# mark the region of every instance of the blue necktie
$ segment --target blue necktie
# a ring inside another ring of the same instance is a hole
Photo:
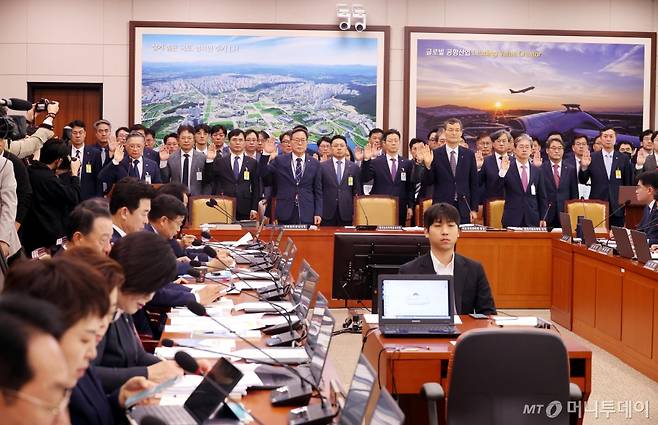
[[[233,166],[233,173],[236,180],[238,179],[240,171],[239,161],[239,157],[237,156],[235,156]]]
[[[302,177],[302,161],[301,157],[296,159],[295,176],[295,181],[298,186],[300,182]]]
[[[342,161],[338,161],[336,162],[337,166],[337,170],[336,172],[337,180],[337,184],[340,185],[342,178]]]

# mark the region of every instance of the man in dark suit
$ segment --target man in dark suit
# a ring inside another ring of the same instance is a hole
[[[258,219],[258,203],[260,199],[260,190],[258,168],[258,164],[256,160],[245,155],[245,135],[241,129],[232,129],[228,135],[230,152],[225,155],[219,155],[214,144],[208,148],[208,156],[205,164],[204,175],[204,185],[211,186],[211,194],[234,197],[237,203],[236,210],[236,220]]]
[[[340,135],[335,135],[331,140],[331,146],[332,158],[320,163],[322,182],[323,204],[322,225],[337,226],[351,226],[353,221],[354,196],[361,194],[360,181],[360,169],[354,162],[350,161],[345,138]]]
[[[84,122],[79,120],[75,120],[68,124],[71,129],[71,146],[70,157],[82,162],[78,172],[78,177],[80,180],[80,199],[81,201],[102,195],[101,187],[98,180],[98,174],[102,168],[102,163],[100,153],[94,146],[85,146],[86,131]]]
[[[546,201],[545,186],[540,168],[531,163],[529,159],[532,148],[532,140],[527,134],[523,134],[514,139],[515,149],[515,157],[511,162],[508,156],[503,157],[499,174],[498,185],[505,191],[505,203],[502,220],[503,227],[526,227],[547,226],[542,216],[546,210]]]
[[[148,224],[148,214],[151,208],[151,201],[155,196],[155,191],[153,187],[135,178],[124,178],[116,184],[109,203],[113,226],[113,231],[111,242],[113,244],[119,239],[128,234],[144,230],[144,225]]]
[[[580,183],[585,183],[591,178],[591,187],[590,198],[609,202],[610,225],[624,228],[625,210],[619,206],[619,187],[632,185],[634,173],[629,157],[614,150],[616,139],[616,131],[612,128],[606,128],[601,133],[602,150],[591,154],[587,151],[581,160],[581,169],[578,176]]]
[[[40,154],[40,160],[32,163],[28,170],[33,191],[33,204],[27,215],[23,224],[19,230],[19,235],[28,255],[34,249],[42,247],[49,247],[55,244],[58,238],[62,238],[65,234],[65,225],[70,211],[79,203],[80,187],[77,175],[80,165],[79,161],[71,161],[71,170],[72,176],[66,184],[55,175],[55,171],[69,153],[68,146],[58,139],[50,139],[42,146]]]
[[[203,194],[204,180],[204,169],[206,161],[206,156],[202,153],[194,149],[194,127],[187,125],[181,125],[177,130],[180,149],[169,155],[169,151],[165,149],[161,150],[159,158],[161,179],[163,183],[174,182],[183,184],[187,187],[190,194],[194,196]]]
[[[409,148],[413,161],[413,166],[411,176],[411,182],[414,192],[413,202],[414,208],[422,202],[426,198],[432,197],[432,192],[433,186],[431,185],[424,184],[423,180],[425,175],[428,171],[425,167],[422,161],[422,154],[421,156],[422,149],[426,144],[423,140],[416,138],[412,138],[409,143]]]
[[[155,144],[156,142],[155,137],[155,133],[149,128],[144,128],[145,146],[143,156],[157,163],[161,162],[160,161],[160,156],[159,152],[155,150]]]
[[[459,213],[455,207],[447,203],[439,203],[433,205],[425,211],[423,219],[426,236],[430,243],[430,252],[421,256],[416,259],[401,266],[399,270],[399,274],[427,274],[452,275],[454,283],[454,299],[456,314],[468,314],[475,313],[496,315],[496,310],[490,287],[482,265],[475,261],[455,253],[455,245],[459,236]]]
[[[114,149],[118,143],[122,145],[125,141],[125,138],[129,132],[128,128],[122,127],[116,130],[114,140],[112,140],[111,128],[111,124],[108,120],[100,119],[93,124],[95,130],[96,144],[93,146],[100,152],[101,162],[101,166],[103,167],[111,161]]]
[[[291,141],[293,152],[277,157],[276,147],[273,140],[267,140],[259,164],[264,184],[273,188],[272,196],[275,198],[274,217],[281,224],[310,224],[319,225],[322,219],[322,185],[319,161],[306,154],[308,133],[304,128],[296,128],[292,133]]]
[[[640,174],[637,179],[636,195],[638,202],[645,205],[642,218],[640,222],[637,226],[637,230],[645,233],[650,244],[658,244],[658,171],[649,171]]]
[[[474,153],[467,148],[458,146],[462,139],[463,127],[461,121],[455,118],[449,118],[445,124],[445,132],[447,139],[445,145],[432,151],[427,147],[423,152],[423,160],[426,167],[429,171],[426,175],[425,182],[433,185],[433,203],[444,202],[449,203],[456,207],[460,213],[461,224],[472,223],[476,219],[479,204],[478,195],[479,181],[476,162]]]
[[[482,197],[479,202],[484,205],[487,201],[495,199],[504,199],[504,188],[498,184],[498,175],[503,156],[507,156],[507,140],[512,138],[507,130],[498,130],[491,135],[493,150],[492,155],[482,158],[482,163],[478,171]]]
[[[125,146],[117,146],[112,161],[105,166],[100,172],[98,177],[101,182],[107,185],[109,191],[115,183],[125,177],[134,177],[149,184],[158,183],[162,183],[160,173],[159,164],[143,156],[144,146],[144,137],[139,133],[133,132],[128,135]],[[126,151],[128,155],[125,155]]]
[[[546,217],[546,222],[549,227],[560,227],[559,216],[559,212],[565,212],[565,201],[579,198],[577,174],[573,164],[563,159],[564,150],[564,146],[561,140],[554,138],[548,140],[547,149],[549,160],[543,162],[541,168],[545,185],[547,202],[550,206],[548,208],[548,212],[542,212]]]
[[[382,140],[382,147],[384,153],[372,159],[376,152],[371,144],[365,145],[363,161],[361,165],[361,182],[374,181],[369,195],[386,195],[398,198],[399,216],[399,225],[404,226],[407,220],[411,220],[413,213],[413,203],[414,189],[411,178],[413,166],[413,161],[403,158],[398,154],[400,146],[400,134],[397,130],[391,129],[384,133]]]

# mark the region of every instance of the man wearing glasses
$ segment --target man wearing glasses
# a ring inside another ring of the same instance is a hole
[[[578,199],[579,196],[577,176],[575,166],[571,163],[564,160],[564,146],[562,141],[556,137],[550,137],[547,143],[547,153],[549,160],[542,163],[541,168],[543,174],[546,192],[546,196],[547,202],[550,206],[547,212],[543,211],[542,214],[546,214],[546,220],[548,227],[560,227],[559,218],[559,213],[564,211],[564,202],[571,199]]]

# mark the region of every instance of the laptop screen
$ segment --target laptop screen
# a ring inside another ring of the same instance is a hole
[[[373,414],[368,424],[371,425],[403,425],[405,417],[398,404],[392,397],[387,390],[382,389]]]
[[[215,365],[193,392],[185,402],[184,406],[190,415],[196,419],[199,424],[209,419],[222,405],[224,400],[241,379],[243,375],[241,371],[231,364],[232,363],[224,358],[220,358]],[[220,391],[216,386],[220,387],[224,391]],[[211,379],[216,385],[210,382]]]
[[[330,312],[326,310],[321,323],[319,332],[317,336],[316,344],[312,347],[308,344],[306,344],[307,353],[311,356],[310,369],[311,375],[317,385],[320,385],[321,379],[332,337],[335,321]]]
[[[338,425],[361,425],[365,416],[369,401],[375,382],[376,376],[374,371],[365,357],[361,354],[352,379],[350,388],[346,397],[345,403],[341,411]]]
[[[383,278],[381,285],[382,309],[380,313],[381,318],[390,320],[409,319],[451,319],[449,279],[405,279],[404,275],[394,278]]]

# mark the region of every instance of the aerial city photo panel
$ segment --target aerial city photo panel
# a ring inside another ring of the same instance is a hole
[[[480,133],[491,133],[501,128],[511,131],[514,136],[525,133],[544,141],[551,130],[561,131],[570,141],[574,134],[584,134],[592,138],[605,126],[615,126],[620,141],[627,140],[639,146],[638,135],[653,123],[651,103],[655,85],[652,69],[655,59],[655,33],[573,34],[546,30],[540,34],[469,32],[416,31],[407,27],[408,56],[408,127],[410,136],[425,138],[430,129],[441,124],[446,118],[456,116],[464,121],[464,138],[471,144]]]
[[[133,120],[154,129],[158,141],[184,123],[193,124],[223,125],[229,130],[233,128],[264,130],[275,137],[299,124],[309,127],[311,141],[326,135],[344,134],[351,146],[365,144],[369,130],[384,125],[386,109],[384,91],[387,31],[343,32],[333,29],[314,29],[201,28],[134,25],[132,71],[132,100]]]

